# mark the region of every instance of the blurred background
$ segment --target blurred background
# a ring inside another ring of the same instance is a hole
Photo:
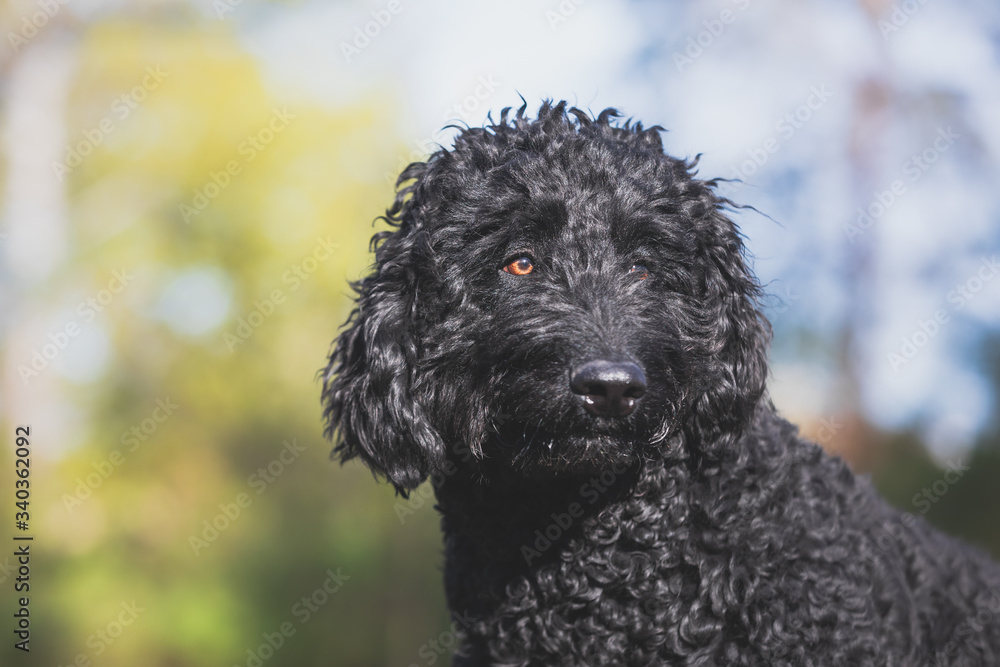
[[[252,0],[9,0],[0,7],[0,218],[0,303],[3,532],[14,536],[14,426],[31,426],[32,637],[30,658],[11,648],[10,629],[16,563],[10,546],[0,550],[4,629],[2,664],[143,666],[446,665],[453,640],[440,588],[440,534],[426,487],[405,503],[358,465],[333,465],[323,438],[316,374],[350,305],[347,283],[365,272],[373,219],[387,207],[399,169],[453,138],[449,123],[478,125],[504,107],[562,98],[595,113],[608,106],[665,128],[668,153],[701,158],[702,176],[730,178],[722,194],[757,209],[736,212],[768,294],[768,314],[775,327],[771,392],[778,407],[810,436],[873,479],[894,504],[1000,556],[1000,32],[1000,6],[988,0],[714,0],[695,3],[613,0],[518,0],[484,3],[400,0],[256,2]]]

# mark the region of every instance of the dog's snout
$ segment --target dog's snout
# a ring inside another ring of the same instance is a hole
[[[604,360],[596,360],[582,364],[571,373],[570,384],[571,390],[582,397],[585,409],[593,415],[601,417],[625,417],[633,412],[637,402],[646,392],[646,379],[642,370],[637,364],[630,362],[615,362]]]

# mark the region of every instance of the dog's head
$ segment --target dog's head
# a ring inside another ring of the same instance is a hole
[[[323,379],[327,434],[339,440],[335,451],[344,459],[358,457],[402,491],[415,487],[459,451],[536,476],[581,471],[662,455],[671,442],[706,457],[734,444],[764,394],[769,327],[756,306],[760,288],[745,263],[739,231],[724,212],[729,202],[714,193],[716,182],[695,179],[694,164],[664,155],[658,127],[611,123],[618,114],[609,108],[593,119],[580,110],[545,103],[532,121],[520,110],[509,121],[507,109],[493,126],[463,130],[451,151],[443,149],[402,172],[398,197],[386,216],[393,229],[374,235],[375,267],[357,286],[357,305],[333,347]]]

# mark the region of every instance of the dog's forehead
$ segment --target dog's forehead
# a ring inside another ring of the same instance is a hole
[[[645,246],[662,247],[675,245],[678,229],[662,205],[670,195],[669,181],[654,170],[640,168],[627,160],[614,161],[591,154],[571,156],[521,152],[506,159],[500,159],[490,168],[454,179],[459,186],[445,205],[450,214],[443,218],[442,232],[452,230],[455,223],[461,226],[465,248],[476,247],[475,261],[483,261],[495,254],[523,251],[566,256],[573,247],[584,253],[642,254]],[[449,244],[451,239],[439,239],[439,243]]]
[[[567,191],[548,192],[538,197],[527,207],[529,214],[521,218],[522,231],[531,237],[548,242],[558,249],[576,247],[591,253],[602,252],[629,251],[655,238],[662,230],[656,223],[657,214],[644,199],[631,193],[618,191],[611,185],[599,186],[583,186]]]
[[[626,227],[634,220],[650,216],[654,212],[651,204],[652,198],[648,192],[643,192],[627,179],[613,174],[585,177],[575,173],[570,175],[549,173],[548,178],[522,181],[514,196],[515,206],[524,222],[541,226],[551,226],[560,233],[583,234],[609,233],[617,228]]]

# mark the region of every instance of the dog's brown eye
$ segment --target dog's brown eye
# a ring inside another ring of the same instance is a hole
[[[649,276],[649,272],[646,266],[642,264],[635,264],[630,268],[629,273],[636,276],[638,279],[643,280]]]
[[[502,268],[504,271],[510,274],[520,276],[526,275],[532,272],[533,268],[533,264],[530,258],[522,256],[512,261]]]

